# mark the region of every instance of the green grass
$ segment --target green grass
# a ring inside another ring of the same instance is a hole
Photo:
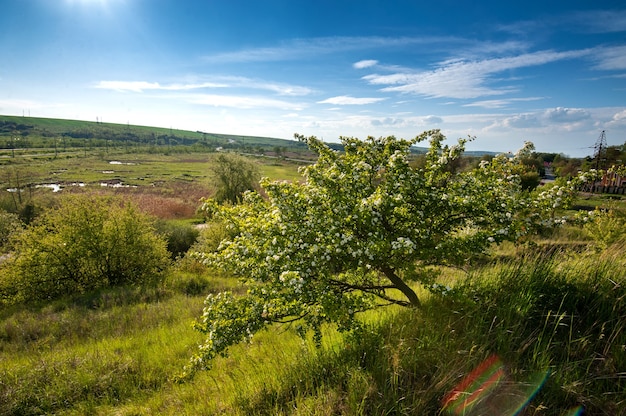
[[[59,183],[64,184],[81,183],[99,187],[101,182],[116,179],[130,186],[160,186],[167,182],[190,182],[206,184],[208,167],[211,162],[212,154],[198,154],[186,155],[182,154],[166,155],[136,154],[111,154],[104,157],[80,157],[69,159],[53,159],[20,161],[7,165],[0,165],[0,180],[7,186],[15,186],[18,179],[23,186],[30,183]],[[298,164],[272,159],[256,158],[263,175],[273,179],[299,179]]]
[[[506,386],[496,391],[519,391],[535,374],[550,371],[550,376],[524,414],[561,415],[571,408],[584,405],[588,414],[621,414],[626,405],[626,316],[623,247],[601,253],[528,255],[484,265],[470,274],[445,271],[442,281],[455,287],[449,295],[430,295],[420,290],[424,308],[417,310],[394,308],[365,314],[365,329],[360,335],[346,338],[327,327],[322,350],[302,342],[288,326],[275,327],[256,336],[252,343],[234,347],[229,358],[217,358],[212,369],[181,385],[171,381],[178,374],[201,339],[190,324],[201,312],[203,297],[207,292],[238,288],[237,281],[211,273],[186,261],[160,288],[119,288],[41,305],[15,306],[0,313],[0,414],[43,414],[191,415],[200,414],[275,415],[442,414],[442,398],[470,371],[492,354],[499,355],[506,367]]]
[[[83,151],[83,148],[99,148],[103,151],[116,146],[127,151],[146,150],[163,152],[178,151],[190,151],[189,146],[195,146],[200,149],[220,147],[253,149],[264,151],[271,151],[276,148],[300,154],[308,152],[306,146],[298,141],[264,137],[234,135],[145,126],[89,121],[44,118],[9,116],[0,115],[0,144],[5,143],[4,148],[16,147],[16,153],[30,153],[26,150],[30,147],[47,148],[54,151],[54,141],[58,150],[74,147],[73,152]],[[11,157],[15,153],[10,151],[0,152],[0,158],[4,155]],[[19,141],[13,140],[19,137]]]
[[[106,157],[102,156],[10,160],[8,164],[0,164],[0,189],[4,189],[0,194],[0,207],[11,212],[19,212],[29,204],[40,210],[54,204],[57,199],[67,193],[81,192],[119,194],[134,200],[142,210],[163,219],[197,219],[196,211],[200,204],[200,198],[212,196],[213,192],[207,174],[213,153],[171,154],[172,155],[109,153]],[[284,160],[265,158],[256,158],[263,176],[273,179],[299,180],[300,176],[298,172],[298,164]],[[54,192],[50,189],[35,187],[44,184],[61,184],[62,192]],[[7,192],[6,189],[16,188],[19,186],[22,190],[21,194]],[[102,183],[113,184],[121,184],[122,187],[103,186]],[[123,164],[110,164],[111,160]]]

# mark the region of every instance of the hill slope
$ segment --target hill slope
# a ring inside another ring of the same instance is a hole
[[[45,144],[56,138],[62,138],[74,142],[88,140],[100,141],[107,140],[117,144],[124,142],[128,144],[139,144],[160,146],[189,145],[194,145],[216,147],[251,147],[272,148],[277,147],[306,149],[305,145],[297,141],[264,137],[234,135],[193,131],[134,125],[45,118],[10,116],[0,115],[0,146],[13,147],[46,147]]]
[[[306,145],[298,141],[266,137],[236,135],[145,126],[74,120],[0,115],[0,148],[53,147],[54,139],[62,139],[67,146],[72,147],[118,145],[157,146],[193,146],[213,148],[221,147],[257,150],[306,151]],[[483,151],[466,151],[467,156],[495,155],[497,152]],[[428,147],[413,146],[414,153],[425,153]],[[338,143],[327,143],[330,147],[340,150],[342,146]],[[87,145],[86,140],[90,141]]]

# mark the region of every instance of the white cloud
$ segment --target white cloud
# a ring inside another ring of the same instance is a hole
[[[223,84],[209,82],[190,84],[176,84],[162,85],[157,82],[135,81],[100,81],[93,87],[100,89],[108,89],[123,92],[135,92],[140,93],[149,90],[160,90],[179,91],[209,88],[223,88],[228,85]]]
[[[590,114],[587,110],[578,108],[570,108],[556,107],[558,108],[549,109],[544,112],[543,116],[548,122],[555,123],[568,123],[579,122],[590,118]]]
[[[611,119],[607,124],[609,126],[613,128],[614,127],[626,127],[626,109],[623,110],[618,112],[613,115]]]
[[[484,56],[487,54],[496,54],[500,55],[502,54],[527,50],[530,46],[527,42],[523,42],[518,40],[506,41],[494,42],[488,41],[472,42],[468,45],[465,45],[458,53],[464,56]]]
[[[529,97],[525,98],[514,98],[495,100],[487,100],[477,101],[472,103],[464,104],[463,107],[479,107],[491,109],[495,109],[504,108],[509,106],[515,102],[519,102],[534,101],[543,99],[545,97]]]
[[[439,124],[443,122],[443,119],[440,117],[432,115],[430,115],[422,118],[424,124]]]
[[[385,98],[373,98],[371,97],[357,98],[349,96],[335,96],[337,97],[332,97],[322,101],[318,101],[318,104],[348,105],[364,105],[376,103],[385,100]]]
[[[303,96],[311,94],[313,90],[307,87],[247,78],[243,77],[225,76],[214,77],[215,81],[210,81],[191,83],[182,83],[162,84],[158,82],[136,81],[100,81],[94,85],[95,88],[102,89],[107,89],[122,92],[132,92],[141,93],[145,91],[186,91],[204,89],[229,88],[240,87],[270,91],[283,96]]]
[[[390,117],[385,117],[387,118],[379,119],[373,119],[370,121],[371,125],[376,126],[391,126],[405,123],[403,119],[394,118]]]
[[[512,128],[519,129],[523,129],[541,127],[542,123],[539,117],[536,114],[529,113],[525,114],[520,114],[505,118],[501,123],[502,126]]]
[[[286,96],[303,96],[311,94],[313,90],[307,87],[298,86],[282,84],[272,83],[257,83],[255,84],[250,84],[250,87],[272,91],[279,95]]]
[[[460,60],[450,60],[440,63],[436,69],[430,71],[414,72],[403,72],[386,75],[373,74],[362,77],[372,85],[389,85],[381,90],[385,91],[416,94],[436,98],[445,97],[467,99],[504,94],[516,91],[516,88],[510,86],[497,88],[488,87],[491,76],[501,72],[532,66],[537,66],[561,60],[578,58],[589,54],[589,50],[575,50],[565,52],[543,51],[502,58],[496,58],[472,61]]]
[[[354,69],[363,69],[368,68],[374,66],[378,64],[378,60],[362,60],[353,64]]]
[[[597,54],[593,57],[598,61],[594,69],[607,70],[626,70],[626,46],[619,46],[617,47],[610,47],[598,49]]]
[[[499,100],[484,100],[471,103],[462,105],[465,107],[479,107],[491,109],[496,109],[506,107],[510,104],[511,101],[507,99],[503,99]]]
[[[557,107],[538,111],[529,112],[513,115],[501,115],[493,118],[493,122],[490,128],[536,129],[542,129],[546,131],[571,131],[576,128],[580,128],[583,124],[591,126],[597,117],[593,117],[592,113],[587,109]]]

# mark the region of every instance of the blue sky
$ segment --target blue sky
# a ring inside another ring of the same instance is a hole
[[[592,154],[594,143],[604,129],[610,146],[626,142],[626,8],[621,1],[584,1],[466,2],[458,1],[230,0],[1,0],[0,5],[0,114],[79,119],[291,139],[295,132],[334,141],[340,136],[395,136],[409,139],[428,129],[440,128],[452,143],[458,137],[476,136],[468,148],[504,152],[519,149],[527,139],[534,142],[538,151],[560,152],[577,157]]]

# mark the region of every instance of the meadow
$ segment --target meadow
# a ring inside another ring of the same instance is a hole
[[[294,325],[276,325],[231,350],[230,356],[216,359],[211,368],[180,384],[177,378],[203,338],[191,325],[201,314],[206,294],[229,290],[241,294],[244,288],[237,279],[206,267],[188,256],[179,256],[164,280],[156,285],[106,288],[60,299],[7,306],[0,310],[0,414],[13,415],[212,415],[441,415],[445,414],[600,415],[626,415],[626,288],[623,221],[608,240],[606,232],[570,226],[536,237],[522,245],[502,244],[464,269],[440,267],[439,292],[414,287],[422,300],[422,308],[390,307],[362,314],[364,329],[358,337],[341,334],[333,326],[325,326],[322,348],[298,337]],[[133,200],[144,211],[166,222],[191,227],[204,220],[197,212],[199,198],[212,195],[206,172],[212,153],[193,152],[130,153],[123,147],[84,153],[80,148],[66,154],[13,157],[7,154],[0,166],[2,188],[24,187],[22,193],[6,192],[0,199],[0,206],[8,210],[32,204],[36,210],[45,210],[68,193],[116,194]],[[298,180],[298,163],[278,158],[256,157],[263,176],[275,179]],[[625,200],[585,194],[576,203],[585,209],[601,206],[623,211]],[[476,390],[472,405],[450,395],[458,386],[468,384]],[[33,185],[59,184],[61,192]],[[484,384],[496,374],[498,383]]]
[[[110,414],[127,415],[160,414],[320,415],[337,414],[442,414],[442,399],[462,378],[495,353],[507,368],[500,392],[518,405],[530,401],[525,414],[560,415],[582,408],[590,415],[624,415],[626,353],[623,259],[623,244],[597,254],[556,252],[550,255],[537,251],[511,254],[511,248],[500,253],[497,259],[468,274],[448,269],[442,276],[442,283],[454,289],[449,293],[436,295],[419,292],[425,300],[422,310],[393,308],[364,316],[367,330],[356,343],[327,327],[322,349],[301,340],[289,326],[277,326],[233,350],[230,357],[217,359],[212,369],[181,385],[174,381],[201,339],[190,324],[200,315],[204,294],[227,289],[238,291],[237,281],[183,261],[172,275],[159,287],[106,290],[43,304],[15,306],[0,312],[0,414]],[[548,371],[547,381],[532,381]]]

